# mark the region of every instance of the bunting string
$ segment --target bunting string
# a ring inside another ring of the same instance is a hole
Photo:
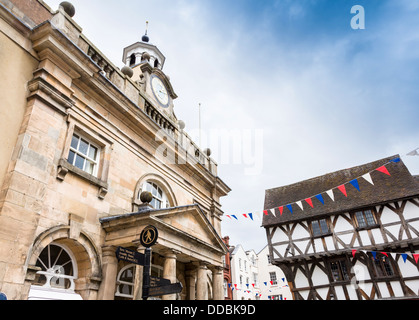
[[[228,288],[232,291],[236,290],[237,291],[242,291],[246,293],[251,293],[255,294],[256,297],[262,297],[260,290],[255,287],[257,285],[254,283],[245,285],[246,287],[247,288],[243,289],[238,288],[238,284],[228,283]],[[290,286],[284,283],[286,283],[286,279],[282,278],[283,285],[279,285],[278,283],[274,284],[274,281],[270,281],[264,282],[263,283],[265,287],[268,287],[268,289],[286,288]],[[270,300],[274,298],[274,296],[269,296],[268,294],[268,299]],[[269,290],[269,293],[273,291]],[[286,300],[286,298],[283,299]]]
[[[257,211],[249,213],[233,214],[226,215],[226,217],[234,221],[247,220],[255,221],[255,217],[262,221],[263,214],[267,216],[272,215],[276,218],[278,213],[282,216],[286,212],[293,214],[298,208],[304,212],[303,202],[307,203],[312,209],[316,203],[312,201],[316,199],[323,205],[325,205],[324,197],[327,195],[334,203],[335,201],[334,191],[337,190],[347,198],[348,198],[347,187],[354,187],[358,192],[362,192],[359,185],[359,180],[363,179],[373,186],[375,185],[371,175],[371,173],[376,171],[391,177],[391,175],[387,168],[388,165],[394,163],[400,163],[401,159],[399,158],[395,158],[387,163],[365,174],[333,188],[325,191],[319,194],[313,195],[307,198],[288,204],[265,210],[263,212]]]
[[[376,261],[377,259],[377,253],[381,253],[380,254],[388,258],[391,256],[395,261],[397,255],[400,255],[405,263],[406,263],[409,256],[414,259],[414,260],[418,265],[419,258],[419,254],[413,253],[409,253],[391,252],[377,251],[373,251],[361,250],[363,249],[358,250],[354,249],[353,251],[352,249],[352,256],[355,257],[355,255],[359,252],[367,253],[371,253],[371,254]]]

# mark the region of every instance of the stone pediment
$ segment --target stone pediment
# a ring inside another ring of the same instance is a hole
[[[150,208],[142,209],[138,212],[129,214],[110,217],[100,219],[103,228],[106,232],[106,236],[105,240],[107,245],[124,246],[134,243],[139,239],[139,235],[144,228],[149,225],[153,225],[158,229],[159,235],[157,243],[152,249],[158,252],[167,249],[171,249],[180,252],[181,260],[188,261],[206,261],[213,265],[221,264],[220,257],[226,253],[227,249],[221,238],[198,205],[191,205],[158,210],[154,210]]]

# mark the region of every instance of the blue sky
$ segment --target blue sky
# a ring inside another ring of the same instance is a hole
[[[226,214],[239,214],[263,209],[265,189],[278,187],[397,154],[404,155],[419,146],[419,0],[284,0],[270,1],[248,0],[123,0],[73,0],[76,10],[75,20],[87,36],[115,65],[122,67],[122,49],[139,40],[143,34],[146,20],[150,21],[149,34],[151,42],[159,47],[167,59],[164,70],[171,78],[172,84],[179,97],[175,102],[175,111],[178,117],[186,122],[186,129],[198,142],[198,104],[202,103],[202,123],[205,137],[202,148],[210,147],[219,166],[219,176],[234,190],[221,202]],[[227,219],[223,223],[223,235],[229,235],[233,244],[241,243],[245,249],[261,250],[266,243],[265,233],[258,222],[234,222]],[[361,5],[365,8],[366,30],[353,30],[350,23],[353,16],[350,11],[353,5]],[[412,174],[419,174],[419,157],[402,157]],[[60,0],[45,0],[55,10]],[[259,161],[260,166],[251,175],[247,170]],[[250,157],[246,157],[244,149],[249,146]],[[223,144],[230,148],[222,149]]]

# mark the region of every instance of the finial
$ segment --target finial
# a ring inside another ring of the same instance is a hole
[[[145,42],[149,42],[149,38],[147,34],[148,32],[148,26],[149,22],[147,20],[146,23],[146,27],[145,34],[142,38],[142,41]]]

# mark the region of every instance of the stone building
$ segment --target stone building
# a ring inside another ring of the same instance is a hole
[[[125,67],[120,70],[83,34],[82,29],[73,18],[75,8],[65,1],[55,12],[41,0],[0,0],[0,146],[0,290],[10,299],[83,299],[88,300],[141,299],[142,267],[116,260],[115,250],[119,246],[141,251],[138,240],[141,232],[147,225],[154,225],[159,231],[158,243],[153,247],[151,274],[184,285],[181,294],[160,297],[164,299],[223,299],[223,257],[228,250],[220,237],[222,213],[220,199],[232,190],[217,176],[217,165],[210,157],[210,152],[201,150],[184,131],[184,123],[176,118],[173,101],[178,97],[163,70],[165,58],[158,48],[150,43],[147,37],[122,50]],[[139,196],[145,191],[152,192],[150,204],[143,204]]]

